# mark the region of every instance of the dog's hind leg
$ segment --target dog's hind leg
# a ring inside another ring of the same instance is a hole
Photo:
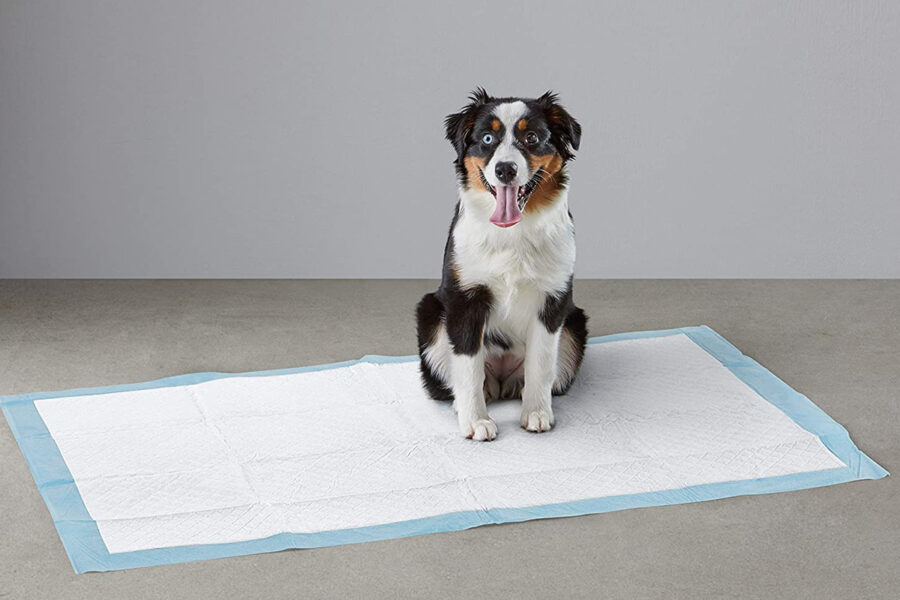
[[[453,394],[449,384],[450,376],[450,356],[452,351],[443,321],[445,310],[443,305],[434,294],[426,294],[419,303],[416,310],[418,343],[420,359],[420,373],[425,389],[431,397],[437,400],[453,401]]]
[[[583,310],[576,307],[568,315],[563,325],[560,337],[557,358],[556,376],[553,387],[553,395],[559,395],[565,394],[572,384],[583,360],[587,339],[587,318]]]

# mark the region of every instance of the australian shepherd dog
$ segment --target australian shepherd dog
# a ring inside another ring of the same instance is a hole
[[[424,296],[417,307],[418,342],[422,381],[432,398],[453,401],[462,435],[475,440],[493,440],[498,434],[497,424],[488,416],[487,401],[522,398],[521,427],[533,432],[546,432],[553,426],[552,396],[567,392],[582,362],[587,337],[586,316],[573,302],[573,273],[576,254],[573,219],[567,204],[568,182],[566,166],[580,146],[581,126],[560,104],[556,95],[549,92],[537,98],[493,97],[479,87],[462,110],[445,118],[446,136],[455,149],[459,196],[444,252],[442,278],[439,289]]]

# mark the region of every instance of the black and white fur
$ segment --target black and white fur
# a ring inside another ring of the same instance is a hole
[[[566,393],[580,367],[587,337],[586,315],[573,304],[572,287],[576,253],[573,220],[568,208],[565,164],[580,146],[581,128],[550,92],[536,99],[494,98],[479,88],[466,107],[446,119],[446,134],[458,154],[455,163],[459,180],[459,199],[446,242],[441,287],[423,297],[417,308],[418,339],[422,380],[432,398],[453,401],[462,435],[477,440],[493,440],[498,428],[487,412],[486,401],[522,397],[521,427],[539,433],[553,427],[552,395]],[[504,163],[509,178],[508,162],[516,165],[511,185],[517,186],[521,220],[511,225],[492,223]]]

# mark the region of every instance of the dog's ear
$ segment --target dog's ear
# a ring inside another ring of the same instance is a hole
[[[451,142],[457,154],[457,162],[461,162],[465,154],[469,137],[473,128],[478,109],[492,99],[483,87],[479,87],[469,96],[469,103],[458,112],[447,116],[444,123],[446,139]]]
[[[550,90],[537,99],[537,103],[544,112],[553,139],[557,148],[564,159],[569,160],[574,158],[573,150],[577,151],[580,145],[582,130],[577,120],[568,113],[559,102],[558,95]]]

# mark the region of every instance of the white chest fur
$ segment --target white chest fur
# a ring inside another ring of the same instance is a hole
[[[527,330],[544,303],[546,295],[564,291],[574,270],[575,254],[574,227],[568,214],[565,190],[554,204],[526,217],[518,224],[509,228],[499,228],[488,221],[494,205],[493,197],[485,192],[463,194],[460,215],[453,233],[454,257],[462,288],[485,284],[492,292],[495,303],[488,325],[513,337],[515,341],[524,340]]]

